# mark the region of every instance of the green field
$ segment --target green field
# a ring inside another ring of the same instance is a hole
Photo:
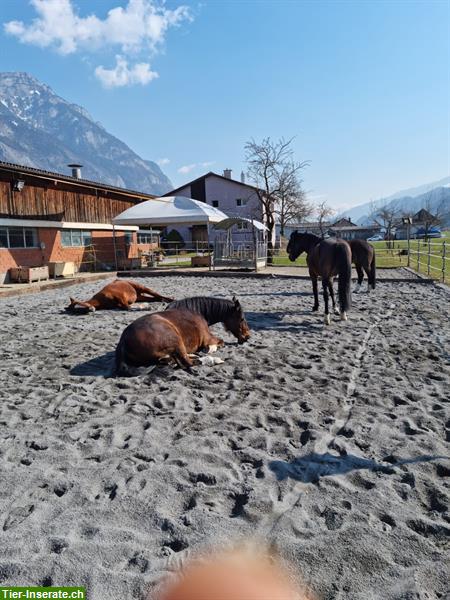
[[[443,280],[443,275],[442,269],[443,265],[443,259],[444,241],[446,244],[445,281],[450,284],[450,231],[446,231],[442,238],[432,239],[428,242],[423,240],[411,240],[411,245],[410,268],[434,279]],[[371,242],[376,250],[376,263],[379,268],[397,268],[403,266],[408,266],[407,246],[408,246],[406,239],[392,242],[381,241],[379,242]],[[293,263],[289,259],[285,251],[279,251],[278,255],[274,257],[274,266],[306,266],[306,255],[304,254]]]

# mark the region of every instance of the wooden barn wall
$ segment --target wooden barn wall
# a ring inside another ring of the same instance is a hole
[[[47,187],[26,184],[21,192],[13,192],[9,182],[0,181],[0,217],[23,218],[37,218],[70,222],[105,223],[110,223],[114,217],[136,203],[136,201],[119,199],[112,192],[105,196],[105,192],[98,190],[98,196],[88,190],[82,192],[74,191],[62,185]]]

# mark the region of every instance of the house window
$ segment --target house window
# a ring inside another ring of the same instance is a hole
[[[242,222],[237,224],[237,229],[240,230],[247,230],[248,228],[248,223],[246,222]]]
[[[217,200],[213,200],[212,202],[212,206],[217,208],[219,205],[219,201]]]
[[[92,233],[91,231],[71,229],[65,229],[61,231],[61,243],[63,247],[79,247],[92,245]]]
[[[138,232],[137,237],[137,243],[140,244],[145,244],[158,243],[158,235],[159,234],[148,231],[150,232]]]
[[[236,201],[236,205],[240,207],[241,205],[242,207],[242,200],[241,198],[237,198]]]
[[[34,248],[38,247],[38,240],[37,229],[31,228],[18,228],[0,227],[0,248]]]

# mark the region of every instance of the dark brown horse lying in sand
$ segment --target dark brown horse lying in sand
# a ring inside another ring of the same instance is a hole
[[[333,238],[323,240],[312,234],[294,231],[291,235],[287,248],[289,259],[294,262],[302,252],[307,252],[307,262],[313,287],[314,299],[313,311],[317,311],[319,307],[318,286],[318,278],[321,277],[325,307],[325,324],[329,325],[331,321],[329,311],[329,294],[330,294],[334,311],[340,314],[341,320],[347,320],[347,312],[351,305],[351,249],[346,241]],[[339,312],[336,308],[333,286],[333,278],[339,274],[338,286]]]
[[[209,329],[208,322],[198,311],[187,310],[186,307],[176,308],[169,308],[165,311],[143,316],[129,325],[123,332],[116,350],[116,375],[132,375],[141,373],[143,368],[163,361],[172,360],[181,368],[189,370],[193,365],[192,354],[202,350],[214,351],[224,344],[223,340],[213,335]],[[250,336],[250,332],[238,300],[231,301],[214,298],[195,298],[184,300],[187,305],[190,299],[198,308],[201,304],[204,310],[210,314],[214,322],[222,322],[231,333],[237,338],[239,343],[244,343]]]
[[[353,292],[359,292],[364,278],[364,270],[368,279],[367,292],[370,292],[370,289],[375,289],[376,279],[376,274],[375,251],[374,247],[365,240],[360,239],[348,240],[352,253],[352,261],[355,265],[358,277],[357,283]]]
[[[93,296],[90,300],[82,301],[70,298],[70,305],[65,309],[70,312],[93,312],[97,310],[108,309],[123,309],[128,310],[133,303],[138,302],[172,302],[174,298],[165,297],[151,289],[137,283],[129,281],[116,280],[106,286]]]

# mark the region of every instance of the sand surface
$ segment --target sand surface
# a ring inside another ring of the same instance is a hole
[[[320,598],[365,599],[448,598],[449,513],[448,502],[450,463],[448,459],[450,380],[448,364],[450,295],[432,285],[381,283],[375,293],[355,295],[349,322],[323,326],[321,315],[313,315],[310,282],[296,280],[212,279],[173,277],[141,281],[166,295],[239,295],[254,334],[248,344],[240,346],[225,332],[226,347],[218,351],[224,365],[196,368],[194,375],[166,367],[143,378],[107,378],[113,351],[124,327],[144,312],[105,312],[75,317],[62,312],[69,295],[86,298],[105,283],[101,282],[0,301],[0,474],[0,585],[87,585],[90,600],[143,599],[167,572],[206,546],[257,536],[276,548],[301,571]]]

